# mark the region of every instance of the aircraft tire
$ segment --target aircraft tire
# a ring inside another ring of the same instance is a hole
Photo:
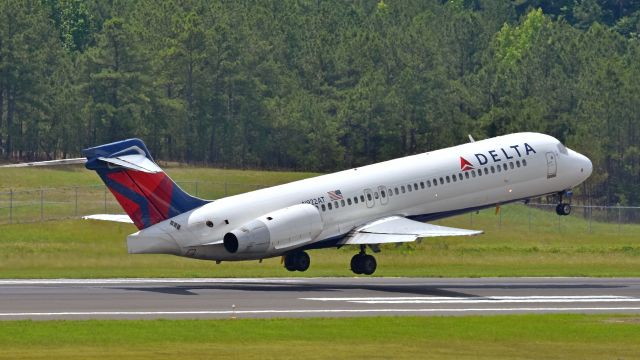
[[[377,263],[375,257],[371,255],[364,255],[360,261],[361,265],[362,273],[366,275],[372,275],[375,271],[377,267]]]
[[[361,258],[366,255],[359,254],[357,254],[352,257],[350,265],[353,272],[358,275],[363,273],[361,263],[362,263]]]
[[[308,254],[304,251],[296,253],[295,254],[294,258],[295,270],[302,272],[306,271],[309,268],[310,264],[310,258]]]
[[[572,209],[571,210],[571,205],[567,203],[561,203],[556,206],[556,213],[561,216],[566,216],[570,214]]]
[[[288,271],[292,271],[292,272],[297,270],[295,263],[295,253],[292,253],[285,255],[284,262],[284,266]]]

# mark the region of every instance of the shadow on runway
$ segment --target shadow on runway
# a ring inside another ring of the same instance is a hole
[[[400,285],[378,284],[338,284],[334,283],[328,284],[317,283],[309,284],[281,284],[250,282],[239,283],[202,285],[150,286],[124,287],[115,287],[121,290],[151,292],[166,294],[194,296],[199,295],[198,291],[236,291],[259,292],[295,292],[299,293],[318,292],[330,292],[350,290],[360,290],[387,293],[393,293],[423,296],[464,297],[477,297],[478,295],[468,292],[468,290],[486,290],[490,289],[517,290],[529,289],[536,290],[568,289],[572,290],[585,289],[599,289],[622,288],[627,287],[622,285],[567,284],[516,284],[510,285],[504,284],[458,285]]]

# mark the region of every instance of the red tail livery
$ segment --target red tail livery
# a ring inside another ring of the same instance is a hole
[[[143,229],[165,220],[203,205],[209,202],[189,195],[185,192],[162,171],[153,160],[144,143],[139,139],[129,139],[83,150],[83,154],[87,157],[86,168],[96,171],[120,204],[139,229]]]

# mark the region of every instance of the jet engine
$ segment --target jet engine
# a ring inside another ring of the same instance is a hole
[[[299,204],[263,215],[224,235],[223,242],[224,248],[230,253],[255,253],[278,252],[291,248],[303,245],[314,240],[323,231],[323,224],[319,211],[315,206],[308,204]]]

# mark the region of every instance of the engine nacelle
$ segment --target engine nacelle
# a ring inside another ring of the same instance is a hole
[[[323,225],[319,211],[315,206],[308,204],[300,204],[278,210],[255,219],[224,235],[223,242],[225,249],[231,253],[259,253],[283,251],[288,248],[299,246],[312,241],[323,231]]]

